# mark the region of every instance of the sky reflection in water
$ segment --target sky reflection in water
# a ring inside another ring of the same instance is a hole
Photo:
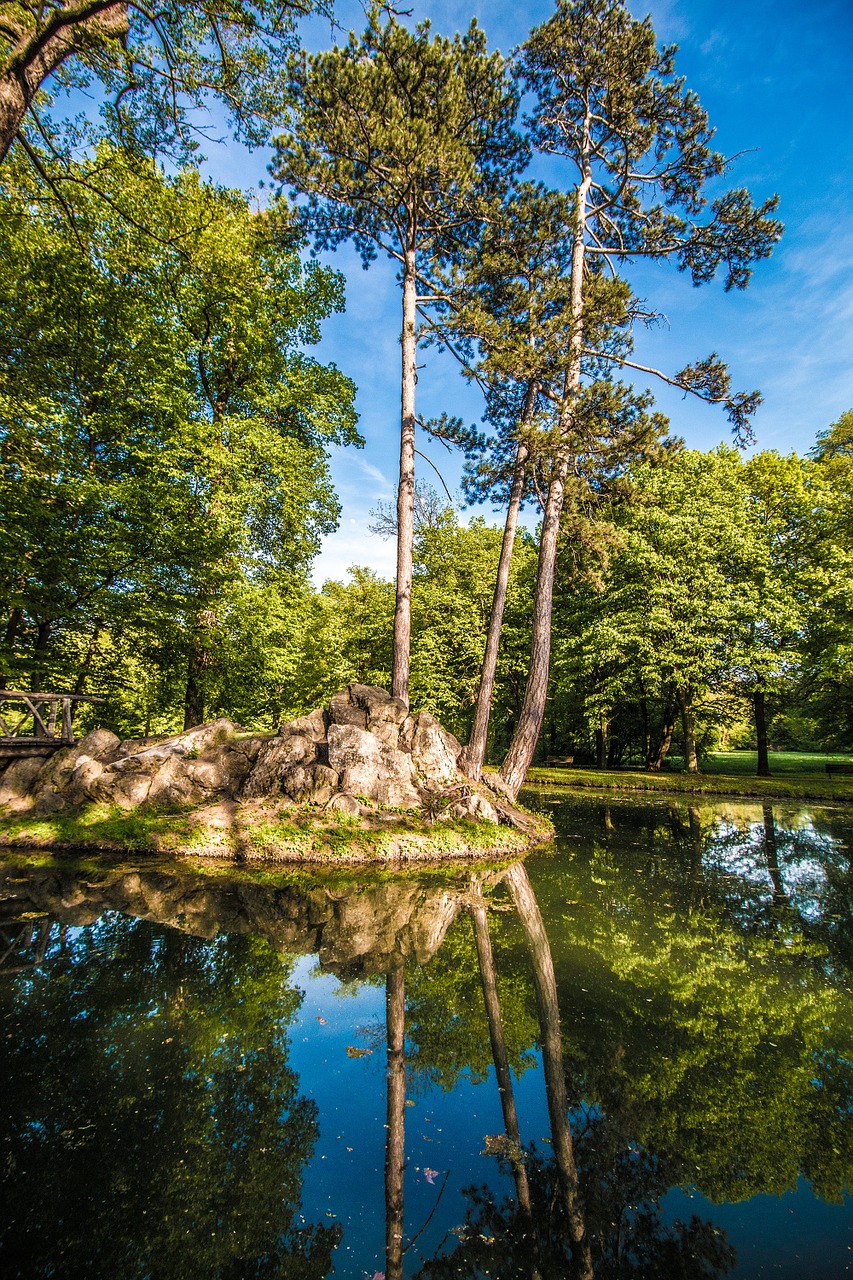
[[[0,1271],[9,1277],[280,1277],[362,1276],[628,1277],[805,1276],[826,1280],[851,1273],[851,1214],[843,1196],[851,1171],[853,888],[849,854],[852,825],[846,810],[622,801],[542,796],[561,831],[557,849],[510,868],[469,868],[403,876],[246,874],[203,868],[34,860],[11,854],[0,868],[2,1045]]]

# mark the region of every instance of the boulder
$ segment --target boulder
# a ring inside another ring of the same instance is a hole
[[[389,746],[397,747],[399,727],[406,718],[408,711],[404,701],[393,697],[386,690],[353,682],[331,699],[329,715],[331,722],[341,725],[349,724],[368,730]]]
[[[334,725],[340,726],[351,725],[363,730],[367,729],[367,709],[354,703],[350,696],[350,685],[346,689],[332,696],[329,709],[330,721],[330,728]]]
[[[59,749],[49,759],[41,771],[33,788],[34,798],[38,799],[51,792],[63,790],[69,780],[77,762],[83,755],[95,758],[110,756],[120,745],[119,737],[107,730],[96,729],[85,735],[76,745]]]
[[[317,708],[308,715],[302,716],[282,725],[277,733],[282,737],[297,735],[309,738],[315,741],[325,740],[327,727],[329,722],[329,714],[322,708]]]
[[[466,819],[476,821],[485,821],[499,825],[500,819],[498,811],[486,797],[476,792],[472,793],[461,798],[446,810],[446,816],[458,819]]]
[[[246,797],[256,797],[280,791],[283,778],[295,767],[313,764],[317,759],[317,743],[310,738],[297,734],[289,736],[272,738],[262,743],[255,760],[240,789],[240,794]]]
[[[445,730],[434,716],[427,712],[421,712],[407,718],[402,727],[400,735],[400,746],[411,752],[417,772],[434,783],[443,785],[463,779],[457,767],[457,759],[461,750],[461,745],[456,738]]]
[[[8,806],[16,810],[27,807],[32,803],[31,793],[37,779],[47,763],[44,757],[26,757],[12,761],[5,769],[0,777],[0,806]]]
[[[89,755],[82,755],[77,759],[66,787],[68,801],[73,804],[82,804],[94,798],[95,792],[95,785],[103,773],[105,767],[103,763]]]
[[[189,761],[181,755],[171,755],[161,762],[150,779],[145,801],[148,805],[165,807],[181,806],[197,803],[208,797],[214,788],[204,786],[204,772],[200,778],[192,773],[199,762]],[[123,775],[125,781],[116,783],[115,796],[120,805],[124,796],[133,794],[133,785],[129,780],[134,777],[140,779],[145,775],[139,773],[134,775],[124,770]]]
[[[358,800],[354,796],[344,792],[337,792],[328,802],[326,806],[328,810],[341,812],[349,816],[356,817],[361,815],[361,805]]]
[[[329,765],[340,774],[340,784],[343,791],[389,806],[410,809],[419,807],[421,797],[415,785],[415,769],[411,755],[381,741],[374,735],[354,725],[332,723],[328,729]]]

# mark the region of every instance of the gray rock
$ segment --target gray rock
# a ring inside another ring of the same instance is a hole
[[[329,714],[322,708],[318,708],[307,715],[299,717],[281,726],[277,734],[282,737],[294,735],[298,735],[309,738],[315,741],[325,740],[327,727],[329,722]]]
[[[352,725],[363,730],[367,729],[367,708],[356,705],[350,697],[350,685],[346,689],[336,694],[331,698],[329,712],[331,725]]]
[[[445,816],[460,819],[467,819],[477,821],[484,821],[498,825],[501,820],[496,809],[486,797],[474,791],[469,795],[462,798],[451,806],[446,812]]]
[[[38,778],[47,763],[45,757],[26,757],[11,761],[0,777],[0,805],[7,805],[15,809],[26,807],[32,803],[31,793]]]
[[[240,789],[242,795],[250,798],[278,792],[281,788],[281,783],[286,774],[295,767],[313,764],[317,758],[317,744],[311,739],[298,734],[286,737],[278,737],[268,740],[261,745],[254,762]]]
[[[332,797],[327,803],[326,808],[333,811],[338,811],[351,816],[356,817],[360,815],[361,811],[361,805],[357,799],[353,796],[343,792],[339,792]]]
[[[82,755],[77,760],[71,773],[67,786],[67,793],[70,803],[81,804],[95,797],[95,785],[104,771],[104,764],[90,755]]]
[[[120,745],[119,737],[107,730],[96,729],[85,735],[76,745],[59,749],[53,754],[40,772],[33,788],[34,799],[39,800],[51,792],[64,790],[77,762],[83,756],[97,758],[111,755]]]
[[[331,722],[338,724],[351,724],[363,729],[368,729],[388,745],[397,747],[397,730],[408,714],[405,703],[389,694],[386,690],[353,682],[331,699],[329,715]]]
[[[120,741],[117,735],[106,729],[96,728],[88,733],[71,749],[77,753],[77,759],[84,755],[97,759],[112,755],[120,745]]]
[[[417,772],[435,783],[443,784],[463,780],[456,763],[462,746],[456,738],[445,730],[433,715],[427,712],[421,712],[405,721],[401,735],[401,745],[405,742],[405,748],[411,751]]]
[[[382,742],[372,734],[353,725],[332,723],[328,729],[329,765],[340,774],[342,791],[390,806],[411,809],[420,807],[420,795],[415,786],[415,770],[411,755]]]

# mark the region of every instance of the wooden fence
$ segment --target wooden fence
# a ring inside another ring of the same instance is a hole
[[[75,702],[101,703],[104,699],[78,694],[37,693],[0,689],[0,757],[48,754],[60,747],[73,744],[72,707]]]

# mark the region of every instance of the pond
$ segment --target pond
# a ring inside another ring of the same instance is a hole
[[[5,1277],[109,1277],[114,1280],[274,1277],[529,1277],[843,1277],[853,1264],[851,1104],[853,1100],[853,814],[848,810],[546,795],[528,801],[550,809],[560,834],[555,847],[515,865],[380,874],[282,871],[6,854],[0,861],[0,1006],[2,1014],[0,1273]]]

